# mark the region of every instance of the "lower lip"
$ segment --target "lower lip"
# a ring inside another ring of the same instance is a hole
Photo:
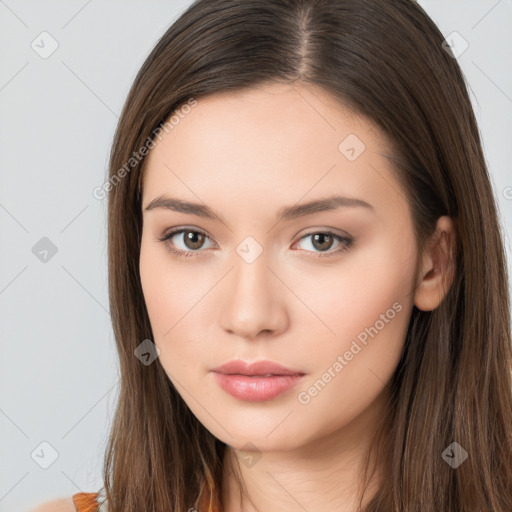
[[[302,379],[304,375],[279,375],[263,377],[253,377],[236,374],[223,374],[214,372],[215,378],[222,389],[236,398],[246,401],[254,402],[258,402],[272,399],[283,393],[293,387]]]

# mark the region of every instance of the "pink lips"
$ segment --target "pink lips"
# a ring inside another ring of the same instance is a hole
[[[240,360],[234,360],[211,370],[214,374],[215,379],[222,389],[236,398],[247,401],[255,402],[269,400],[277,396],[296,385],[303,378],[304,373],[296,370],[292,370],[270,361],[261,361],[250,364]]]

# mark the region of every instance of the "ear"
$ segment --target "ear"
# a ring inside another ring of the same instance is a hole
[[[454,224],[452,219],[447,216],[443,216],[438,219],[436,226],[436,230],[427,244],[421,257],[414,296],[414,303],[418,309],[425,311],[430,311],[436,309],[440,304],[446,295],[453,281],[455,273],[455,249],[456,245]]]

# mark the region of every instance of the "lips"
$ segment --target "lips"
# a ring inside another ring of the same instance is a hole
[[[229,362],[212,369],[211,371],[227,375],[232,375],[257,376],[261,377],[266,376],[277,376],[304,375],[303,372],[285,367],[272,361],[260,361],[252,363],[248,363],[242,360],[233,360]]]

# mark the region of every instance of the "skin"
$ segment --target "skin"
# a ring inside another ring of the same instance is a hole
[[[421,256],[418,252],[410,208],[391,161],[384,156],[392,151],[384,134],[368,120],[352,112],[316,86],[297,83],[293,85],[276,84],[204,97],[149,153],[144,174],[142,204],[144,221],[140,258],[141,282],[161,365],[198,420],[217,437],[229,445],[225,458],[222,498],[225,511],[324,511],[327,505],[331,510],[355,511],[358,474],[364,453],[387,404],[390,379],[400,358],[413,305],[426,311],[438,307],[454,274],[449,262],[453,244],[453,224],[449,218],[441,216],[433,243]],[[234,398],[219,387],[210,369],[233,359],[273,361],[306,374],[300,385],[266,402],[248,402]],[[305,405],[297,397],[315,384],[366,328],[374,325],[395,303],[402,307],[350,361]],[[342,207],[280,222],[276,218],[279,209],[336,194],[367,201],[372,207]],[[225,222],[162,208],[144,209],[161,194],[209,205]],[[337,147],[351,133],[365,144],[365,150],[352,162]],[[235,249],[250,235],[262,253],[250,264]],[[343,243],[333,238],[313,244],[313,235],[328,230],[353,239],[352,245],[337,253]],[[166,243],[158,240],[175,227],[207,234],[189,241],[180,233]],[[247,489],[241,501],[232,470],[236,461],[240,461],[240,475]],[[180,257],[168,251],[171,244],[198,256]],[[368,492],[368,499],[382,476],[377,472]],[[257,457],[248,463],[247,454]]]

